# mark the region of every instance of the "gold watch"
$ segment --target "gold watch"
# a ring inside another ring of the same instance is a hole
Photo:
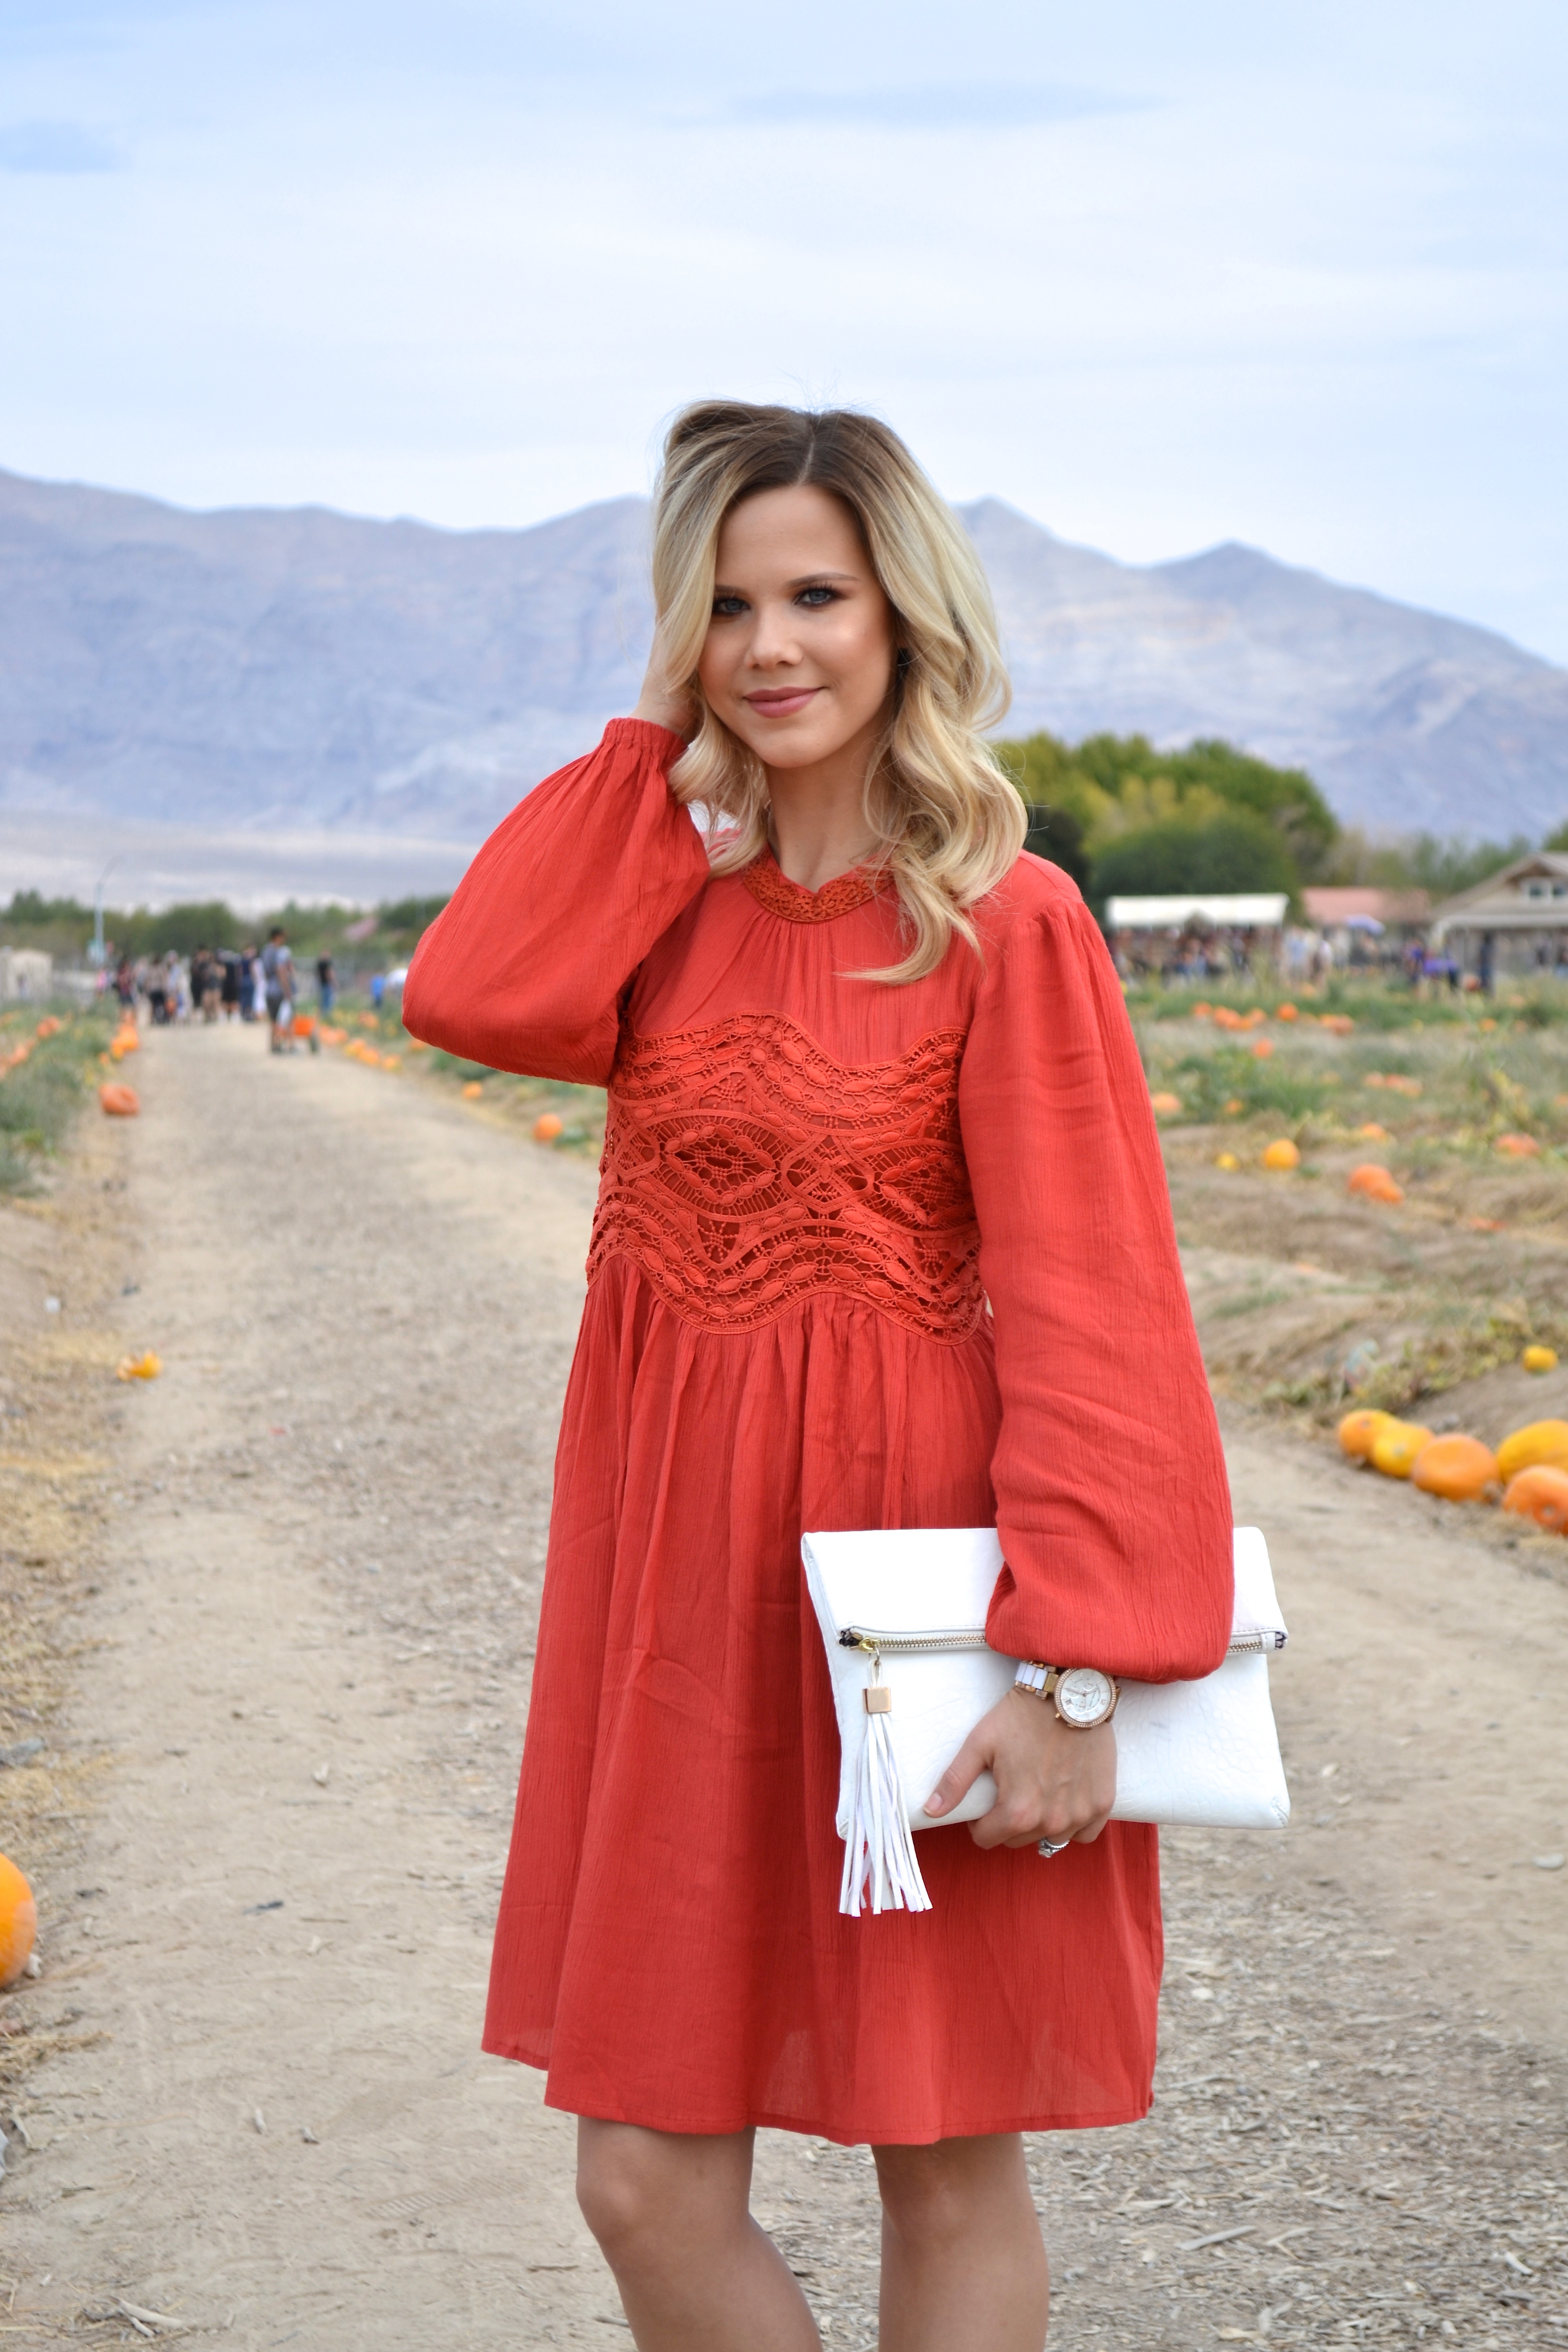
[[[1056,1668],[1024,1660],[1017,1667],[1015,1686],[1042,1699],[1050,1698],[1058,1719],[1073,1729],[1089,1729],[1110,1721],[1119,1702],[1120,1685],[1116,1678],[1092,1667]]]

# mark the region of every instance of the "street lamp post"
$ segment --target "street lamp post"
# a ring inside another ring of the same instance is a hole
[[[104,868],[98,880],[95,892],[94,935],[90,951],[90,960],[96,970],[101,971],[105,961],[105,947],[103,927],[103,911],[104,887],[109,876],[120,861],[116,857]]]

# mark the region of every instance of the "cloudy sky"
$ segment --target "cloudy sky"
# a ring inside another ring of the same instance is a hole
[[[0,466],[205,504],[314,501],[458,525],[524,522],[647,484],[660,418],[708,392],[871,404],[902,429],[952,498],[998,493],[1059,532],[1137,562],[1229,539],[1499,627],[1567,661],[1568,16],[1558,0],[1101,0],[1090,10],[1053,0],[802,0],[764,10],[704,0],[0,0]]]

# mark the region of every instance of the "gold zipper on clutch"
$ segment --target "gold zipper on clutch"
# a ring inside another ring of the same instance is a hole
[[[984,1629],[961,1629],[939,1630],[922,1633],[899,1633],[851,1627],[841,1629],[837,1636],[839,1646],[862,1649],[870,1654],[973,1650],[988,1648]]]
[[[983,1629],[946,1629],[920,1633],[898,1633],[847,1626],[838,1632],[837,1642],[844,1648],[860,1648],[870,1655],[984,1650],[989,1646]],[[1272,1630],[1246,1632],[1233,1634],[1226,1653],[1231,1655],[1262,1654],[1284,1648],[1286,1636],[1280,1632]]]

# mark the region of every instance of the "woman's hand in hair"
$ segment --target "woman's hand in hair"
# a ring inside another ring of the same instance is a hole
[[[689,687],[672,682],[667,664],[662,628],[657,628],[634,718],[659,726],[688,740],[695,731],[698,715]]]
[[[981,1848],[1029,1846],[1042,1840],[1090,1842],[1097,1838],[1110,1815],[1116,1795],[1116,1743],[1111,1722],[1083,1731],[1061,1723],[1050,1704],[1027,1693],[1012,1690],[975,1726],[925,1805],[927,1815],[938,1819],[953,1809],[983,1770],[990,1770],[997,1785],[997,1800],[989,1812],[970,1825],[972,1837]]]

